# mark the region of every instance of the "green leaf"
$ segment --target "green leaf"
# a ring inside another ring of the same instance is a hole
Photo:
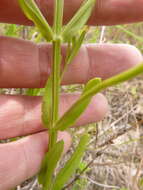
[[[74,173],[79,166],[80,162],[81,162],[81,158],[82,158],[85,152],[85,150],[89,141],[89,136],[87,135],[83,135],[85,136],[82,136],[78,145],[75,151],[71,157],[67,162],[64,167],[64,169],[63,167],[57,175],[54,183],[54,184],[52,188],[52,190],[61,190],[66,183],[67,183],[70,178]]]
[[[45,87],[45,90],[42,103],[42,120],[44,124],[45,127],[49,129],[50,129],[51,125],[50,127],[50,123],[52,118],[52,76],[50,76]]]
[[[19,4],[21,8],[25,14],[30,20],[34,22],[34,23],[38,28],[47,41],[49,41],[53,39],[53,33],[51,28],[44,17],[36,4],[34,0],[18,0],[19,2]]]
[[[77,54],[83,42],[85,36],[88,30],[87,26],[86,28],[84,28],[79,38],[75,41],[74,40],[74,44],[68,57],[67,58],[66,62],[68,63],[66,64],[70,64]]]
[[[82,95],[77,102],[73,105],[72,106],[57,122],[55,126],[55,129],[58,130],[64,130],[73,125],[77,118],[81,115],[88,105],[91,99],[94,95],[107,88],[108,87],[119,84],[120,83],[128,80],[131,79],[140,74],[143,74],[143,63],[142,63],[129,70],[115,76],[103,81],[95,86],[85,91],[87,92],[82,94]]]
[[[56,34],[59,34],[61,32],[63,20],[63,14],[64,4],[64,0],[55,0],[55,7],[54,22],[54,30]]]
[[[90,16],[94,6],[95,6],[95,4],[96,0],[85,0],[83,4],[80,9],[79,9],[75,15],[70,21],[63,29],[62,35],[64,39],[68,40],[69,39],[77,33],[77,31],[79,31],[86,23]]]
[[[96,86],[102,82],[101,78],[93,78],[95,79],[91,79],[85,86],[84,91],[83,89],[83,94],[84,94],[90,90],[92,88]]]
[[[61,141],[57,142],[49,152],[48,151],[42,163],[41,169],[38,177],[39,183],[43,185],[43,189],[50,189],[52,184],[53,178],[53,174],[59,160],[60,160],[64,147],[64,141]]]
[[[63,117],[59,120],[58,121],[55,125],[55,130],[59,130],[63,131],[67,129],[67,128],[72,126],[79,117],[83,111],[87,108],[88,104],[89,104],[92,97],[91,96],[89,97],[79,105],[77,106],[72,107],[72,109],[71,109],[67,112],[65,113]]]
[[[72,126],[79,117],[81,114],[87,107],[91,100],[92,96],[88,96],[88,98],[87,98],[83,101],[81,101],[83,102],[77,105],[79,106],[75,106],[67,112],[66,112],[62,118],[56,123],[55,128],[56,130],[60,130],[63,131],[67,129],[68,127]],[[81,96],[79,100],[83,97],[82,96],[86,94],[91,88],[97,86],[100,82],[101,84],[101,79],[97,78],[90,80],[86,85],[82,95]]]
[[[68,65],[69,64],[71,63],[77,54],[83,42],[83,41],[88,29],[88,27],[85,27],[78,38],[77,39],[74,35],[72,38],[72,47],[70,42],[68,42],[68,44],[67,53],[65,63],[61,77],[61,82],[63,78],[63,77]]]

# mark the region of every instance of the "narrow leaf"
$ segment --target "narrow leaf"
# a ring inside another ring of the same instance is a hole
[[[45,87],[45,90],[42,103],[42,120],[44,124],[45,127],[49,129],[50,129],[51,125],[50,127],[50,123],[52,118],[52,76],[50,76]]]
[[[77,31],[81,29],[85,25],[89,18],[93,9],[93,8],[95,5],[96,0],[85,0],[85,1],[81,7],[77,12],[75,15],[68,24],[64,27],[63,32],[62,31],[63,38],[68,40],[72,36],[74,36]]]
[[[54,130],[59,130],[63,131],[67,129],[67,128],[72,126],[83,112],[87,107],[91,100],[92,96],[89,97],[85,99],[86,100],[81,102],[80,100],[80,106],[78,103],[78,106],[74,106],[74,108],[72,105],[72,110],[71,108],[68,112],[67,111],[61,119],[60,117],[60,120],[56,123],[54,128],[56,129]]]
[[[34,23],[38,28],[47,41],[48,41],[52,40],[53,36],[53,33],[51,28],[44,17],[36,4],[34,0],[18,0],[19,2],[19,4],[21,8],[25,14],[30,20],[34,22]]]
[[[82,103],[77,106],[73,107],[73,108],[70,112],[70,109],[66,114],[65,112],[65,116],[60,119],[57,123],[55,128],[59,130],[63,130],[62,131],[73,125],[77,119],[78,119],[82,112],[86,109],[92,98],[92,96],[87,96],[89,97],[84,100],[86,101],[82,101]],[[81,96],[79,100],[83,97],[82,96],[86,94],[91,88],[97,86],[100,82],[101,84],[101,79],[97,78],[90,80],[86,85],[82,95]]]
[[[103,81],[94,87],[94,86],[83,94],[80,98],[59,120],[56,124],[55,126],[56,130],[64,130],[68,128],[69,127],[74,124],[78,117],[81,115],[88,105],[91,99],[94,95],[107,88],[108,87],[119,84],[120,83],[128,80],[131,79],[140,74],[143,74],[143,63],[142,63],[129,70],[115,76]]]
[[[88,30],[87,26],[82,32],[80,36],[76,41],[76,43],[75,41],[71,51],[70,55],[68,56],[66,61],[68,65],[70,63],[71,63],[74,58],[77,54],[83,42],[85,36]]]
[[[83,94],[84,94],[90,90],[92,88],[96,86],[102,82],[101,78],[93,78],[95,79],[91,79],[85,86],[84,91],[83,89]]]
[[[61,190],[63,187],[68,181],[78,167],[85,152],[87,145],[89,141],[89,136],[87,135],[83,135],[85,136],[82,136],[78,145],[75,151],[71,157],[67,162],[64,167],[64,169],[63,167],[57,175],[54,183],[54,184],[52,188],[52,190]]]
[[[52,182],[53,174],[58,162],[59,161],[63,151],[64,146],[64,142],[62,141],[60,141],[56,143],[52,149],[48,152],[47,153],[42,163],[41,169],[38,177],[39,183],[42,184],[44,189],[50,189]]]
[[[77,39],[74,35],[72,38],[72,46],[71,48],[71,43],[68,43],[67,53],[64,67],[61,77],[61,81],[62,80],[68,65],[71,63],[77,54],[83,42],[85,36],[88,30],[88,27],[85,27],[79,37]]]

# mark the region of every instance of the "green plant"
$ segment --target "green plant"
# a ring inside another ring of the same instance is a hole
[[[53,57],[52,72],[46,84],[43,98],[42,109],[42,117],[43,125],[48,129],[49,135],[49,150],[45,156],[42,165],[41,170],[39,174],[39,182],[42,186],[43,190],[61,190],[79,166],[82,157],[84,153],[87,146],[90,137],[86,134],[81,137],[79,144],[71,157],[55,177],[55,170],[60,159],[63,151],[64,143],[63,141],[57,141],[57,135],[58,131],[63,131],[69,128],[78,118],[86,108],[90,102],[91,98],[96,94],[102,90],[113,85],[123,82],[130,79],[143,72],[143,63],[130,70],[109,79],[102,81],[101,79],[97,78],[91,80],[86,84],[81,96],[73,106],[60,118],[59,115],[59,105],[60,85],[65,71],[67,67],[72,61],[77,54],[82,44],[88,29],[85,25],[91,14],[93,7],[95,6],[96,0],[85,0],[81,7],[67,25],[63,26],[63,18],[64,0],[55,0],[55,7],[54,20],[53,27],[50,26],[44,17],[36,4],[34,0],[19,0],[19,3],[26,16],[37,26],[41,34],[47,41],[52,43],[53,49]],[[63,71],[61,71],[61,47],[62,43],[67,43],[67,53],[65,61],[65,65]],[[35,91],[29,91],[29,95],[34,95]]]

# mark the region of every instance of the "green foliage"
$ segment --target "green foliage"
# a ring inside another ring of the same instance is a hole
[[[62,34],[65,40],[66,38],[67,40],[68,42],[77,32],[78,31],[83,28],[84,24],[85,25],[89,18],[91,14],[93,7],[95,6],[96,0],[85,0],[83,3],[83,5],[81,7],[74,16],[69,23],[65,26],[63,31]]]
[[[53,36],[53,33],[51,28],[44,17],[43,16],[36,4],[34,0],[18,0],[21,7],[25,14],[30,20],[34,22],[34,23],[38,28],[43,36],[45,37],[47,41],[51,41]]]
[[[140,64],[140,65],[133,68],[118,75],[103,81],[94,86],[93,87],[94,79],[92,79],[91,83],[92,85],[88,85],[88,87],[89,87],[76,103],[58,120],[55,126],[56,129],[59,130],[64,130],[71,126],[83,112],[86,108],[90,102],[91,98],[96,94],[102,90],[108,87],[119,84],[120,83],[130,79],[134,77],[139,74],[142,74],[143,72],[143,64]],[[96,78],[95,81],[96,83]],[[90,82],[88,83],[90,84]]]
[[[51,116],[52,110],[52,77],[50,77],[47,82],[46,87],[45,85],[45,90],[43,98],[42,111],[42,120],[45,127],[50,128],[50,123],[52,115]]]
[[[91,79],[85,86],[84,91],[83,89],[83,94],[81,95],[85,95],[87,93],[85,92],[89,92],[87,91],[91,89],[92,88],[96,88],[94,87],[98,85],[103,81],[99,78],[93,78],[95,79]]]
[[[53,178],[53,174],[59,160],[63,151],[64,146],[64,142],[63,141],[59,141],[59,142],[55,144],[52,148],[46,155],[42,163],[41,172],[40,170],[39,177],[39,183],[42,184],[45,190],[47,189],[51,189]]]
[[[61,190],[66,182],[68,182],[68,181],[74,173],[77,168],[78,168],[82,157],[84,153],[87,146],[87,144],[89,141],[89,136],[87,135],[85,135],[81,137],[79,144],[70,159],[60,171],[57,175],[52,189],[55,190]]]
[[[89,28],[85,27],[78,38],[74,40],[76,41],[74,42],[70,51],[68,54],[70,55],[68,57],[67,55],[66,62],[68,64],[70,64],[77,54],[82,44],[88,29]]]
[[[70,126],[72,126],[78,118],[83,112],[86,108],[90,102],[90,101],[92,97],[91,95],[87,96],[87,97],[84,101],[80,101],[82,100],[82,96],[83,98],[87,92],[91,89],[92,86],[93,88],[101,82],[101,80],[97,78],[96,78],[94,79],[93,79],[86,84],[88,85],[86,85],[82,95],[80,99],[64,114],[63,117],[60,118],[55,125],[55,128],[58,130],[64,131],[65,130]]]
[[[63,141],[57,142],[57,135],[59,131],[65,130],[72,126],[86,108],[94,95],[108,87],[115,85],[130,79],[134,77],[139,74],[143,73],[143,63],[123,73],[106,80],[102,81],[101,79],[97,78],[90,80],[86,85],[81,96],[69,110],[60,118],[59,115],[59,106],[60,86],[62,78],[68,64],[71,63],[74,58],[77,54],[84,40],[87,30],[85,27],[85,25],[89,18],[91,14],[92,10],[95,5],[96,0],[85,0],[81,7],[69,22],[66,26],[63,26],[63,18],[64,0],[55,0],[55,6],[54,21],[53,28],[49,25],[36,4],[34,0],[19,0],[19,3],[26,16],[36,25],[43,36],[47,41],[51,41],[53,49],[53,56],[52,71],[50,76],[46,84],[44,93],[43,97],[42,108],[42,120],[45,127],[48,128],[49,136],[49,150],[44,159],[39,177],[39,181],[42,186],[43,190],[61,190],[71,177],[79,166],[83,155],[85,151],[89,139],[88,135],[84,135],[81,139],[75,151],[64,167],[60,170],[58,174],[54,177],[54,172],[63,151]],[[61,72],[61,60],[62,62],[61,50],[62,42],[68,42],[68,49],[65,61],[65,67],[63,72]],[[39,91],[35,89],[34,91],[30,90],[27,93],[30,95],[38,94]]]

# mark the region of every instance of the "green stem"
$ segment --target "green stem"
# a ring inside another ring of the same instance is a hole
[[[52,148],[55,143],[56,143],[57,139],[57,133],[53,128],[53,127],[58,119],[59,117],[59,100],[60,84],[60,73],[61,57],[61,40],[57,38],[53,42],[53,57],[52,74],[52,113],[51,130],[49,132],[50,143],[49,144],[49,148]]]
[[[63,19],[63,14],[64,10],[63,12],[64,6],[64,0],[55,0],[55,7],[54,20],[54,24],[53,29],[55,34],[59,35],[62,29]]]

